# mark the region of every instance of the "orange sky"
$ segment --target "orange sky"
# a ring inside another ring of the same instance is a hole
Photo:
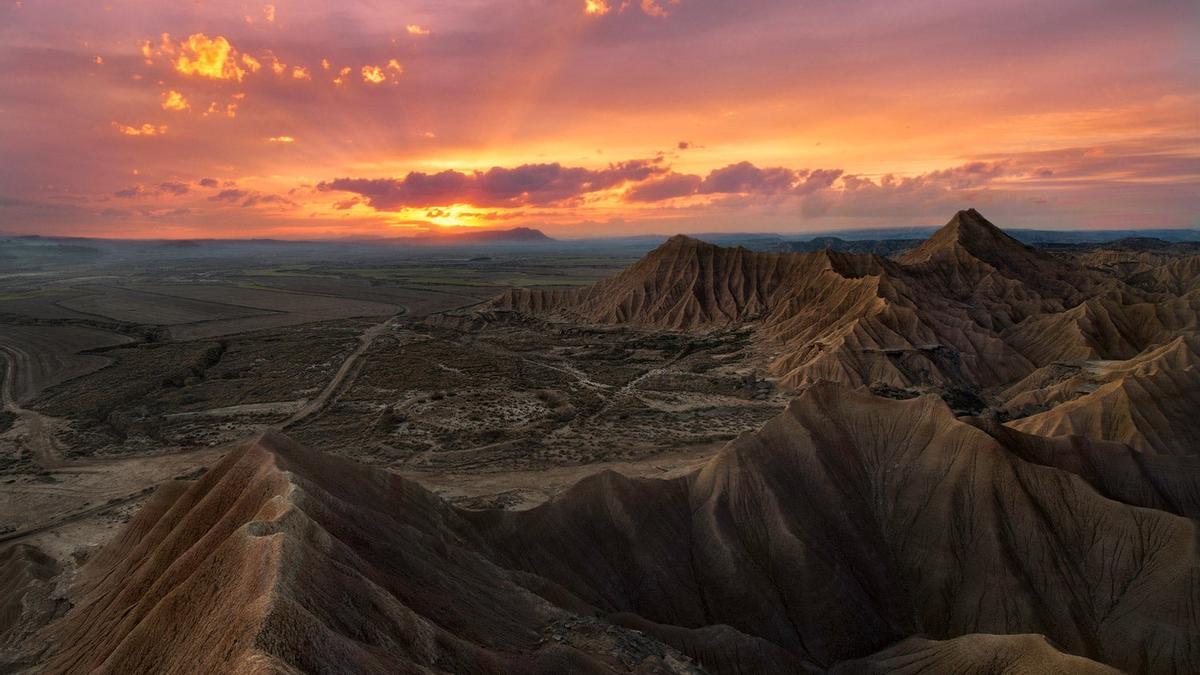
[[[533,226],[560,237],[711,231],[808,231],[939,224],[958,208],[975,205],[1004,226],[1079,228],[1196,227],[1200,202],[1200,6],[1193,1],[1145,2],[742,0],[427,0],[411,2],[74,2],[66,0],[0,1],[0,232],[128,237],[327,237],[400,235],[429,228]]]

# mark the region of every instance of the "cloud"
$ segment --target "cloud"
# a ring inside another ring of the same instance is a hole
[[[793,189],[794,194],[804,195],[811,194],[817,191],[831,187],[834,183],[845,172],[841,169],[818,169],[808,172],[804,180],[798,183]]]
[[[656,17],[665,17],[670,15],[674,8],[681,4],[681,0],[640,0],[640,7],[645,14]]]
[[[291,144],[295,142],[295,138],[291,136],[282,135],[280,136],[275,136],[267,138],[268,142],[284,144]]]
[[[234,188],[224,189],[215,195],[209,197],[209,201],[220,202],[234,203],[250,195],[246,191]]]
[[[791,188],[798,176],[798,172],[781,167],[759,168],[747,161],[743,161],[713,171],[705,178],[698,191],[702,194],[735,193],[771,194],[786,191]]]
[[[190,187],[187,183],[172,181],[167,181],[153,186],[149,186],[140,184],[114,192],[113,195],[118,198],[131,199],[148,197],[171,196],[181,196],[190,192]]]
[[[621,0],[615,7],[613,0],[584,0],[583,7],[585,15],[592,17],[601,17],[609,14],[614,11],[618,14],[623,13],[632,6],[638,7],[645,15],[655,17],[667,17],[681,4],[683,0]]]
[[[299,206],[292,200],[277,194],[266,194],[257,192],[253,192],[241,202],[241,207],[244,208],[260,206],[278,206],[292,208]]]
[[[612,8],[608,0],[584,0],[584,13],[590,16],[602,16],[608,14]]]
[[[760,168],[747,161],[743,161],[713,170],[705,178],[695,175],[671,173],[663,177],[633,186],[624,195],[625,200],[631,202],[654,202],[695,195],[744,195],[767,196],[783,195],[802,196],[830,188],[843,173],[841,169],[796,170],[783,167]]]
[[[388,61],[384,67],[372,65],[363,66],[360,71],[363,81],[369,84],[381,84],[387,80],[389,72],[394,83],[404,71],[404,67],[394,58]],[[338,78],[334,80],[334,84],[342,84],[341,80],[345,75],[347,69],[343,69]]]
[[[381,67],[368,65],[369,66],[363,66],[361,70],[363,81],[372,84],[378,84],[383,82],[386,78]]]
[[[254,57],[248,54],[242,54],[241,59],[242,63],[250,73],[255,73],[257,72],[263,67],[260,61]]]
[[[636,202],[656,202],[696,194],[703,181],[699,176],[687,174],[670,173],[662,177],[637,184],[630,188],[624,195],[625,201]]]
[[[265,4],[262,9],[265,20],[269,23],[274,23],[276,16],[276,9],[275,5],[271,4]]]
[[[293,66],[292,72],[291,74],[293,79],[300,80],[311,80],[311,75],[308,69],[302,66]]]
[[[430,35],[430,30],[420,25],[414,24],[409,24],[405,26],[407,34],[414,36],[426,36]]]
[[[146,196],[147,192],[143,186],[139,185],[113,192],[114,197],[131,199]]]
[[[243,208],[262,206],[278,206],[292,208],[299,206],[294,201],[281,195],[251,191],[234,188],[227,188],[208,198],[210,201],[228,204],[237,204]]]
[[[462,172],[449,170],[433,174],[413,172],[402,178],[367,179],[359,178],[339,178],[318,184],[318,190],[352,192],[364,198],[369,205],[378,210],[394,210],[464,204],[487,207],[552,206],[571,204],[588,194],[619,187],[627,183],[637,183],[667,171],[658,159],[620,162],[598,170],[575,167],[565,167],[558,163],[524,165],[513,168],[494,167],[486,171]]]
[[[195,75],[203,78],[242,81],[246,71],[239,65],[237,52],[232,45],[225,37],[219,36],[210,39],[203,33],[195,33],[179,46],[179,55],[175,61],[175,71],[185,75]]]
[[[238,108],[238,103],[229,103],[222,106],[216,102],[211,102],[209,106],[202,115],[205,117],[216,115],[223,115],[230,118],[236,117]]]
[[[931,216],[960,207],[965,203],[986,203],[995,192],[997,180],[1010,175],[1009,163],[976,161],[957,166],[916,175],[903,177],[887,174],[876,179],[854,174],[841,175],[837,190],[820,188],[810,192],[801,205],[802,214],[812,217],[831,215],[854,217],[903,217],[927,215]]]
[[[219,183],[216,179],[210,178],[203,178],[198,181],[198,185],[202,187],[209,188],[215,188],[219,187]]]
[[[190,109],[190,105],[182,93],[174,90],[170,90],[162,93],[162,100],[161,105],[164,110],[179,111],[185,111]]]
[[[113,121],[112,126],[120,133],[127,136],[156,136],[165,134],[167,131],[167,125],[156,125],[149,123],[144,123],[140,126],[133,126],[121,124]]]

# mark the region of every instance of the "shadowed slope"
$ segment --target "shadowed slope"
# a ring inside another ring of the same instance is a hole
[[[1077,673],[1081,675],[1118,675],[1120,671],[1080,657],[1061,654],[1040,635],[997,636],[993,635],[968,635],[945,641],[935,641],[922,638],[911,638],[870,657],[840,664],[831,670],[832,675],[1041,675],[1048,673]]]
[[[1043,633],[1068,651],[1131,670],[1192,670],[1200,665],[1200,646],[1191,639],[1200,602],[1195,522],[1162,512],[1135,508],[1103,498],[1077,475],[1020,461],[988,434],[957,421],[942,403],[928,398],[896,403],[823,384],[810,389],[779,418],[735,442],[688,482],[631,481],[609,473],[586,481],[562,499],[529,512],[474,514],[509,565],[552,579],[615,619],[637,614],[639,628],[696,655],[705,648],[703,635],[655,626],[701,627],[720,623],[824,666],[866,654],[918,632],[942,638],[970,633]]]
[[[420,487],[393,476],[302,449],[276,433],[239,448],[196,484],[148,507],[90,568],[82,602],[50,632],[60,647],[48,664],[48,672],[427,672],[621,672],[637,666],[668,672],[687,672],[687,665],[667,666],[673,657],[652,641],[604,633],[574,647],[544,640],[543,630],[566,615],[513,583],[508,576],[472,551],[479,548],[476,536],[456,512]],[[619,650],[613,644],[622,638],[629,643]]]
[[[81,603],[46,634],[57,644],[49,672],[325,672],[690,672],[684,652],[710,673],[804,672],[866,657],[876,667],[919,654],[936,673],[997,663],[1046,664],[1072,672],[1098,672],[1096,664],[1055,653],[1036,638],[959,637],[974,633],[1046,635],[1060,650],[1132,671],[1194,671],[1200,668],[1200,555],[1196,522],[1155,508],[1137,508],[1101,496],[1085,479],[1148,507],[1175,504],[1185,487],[1138,486],[1132,471],[1096,475],[1009,429],[998,439],[956,418],[936,397],[894,402],[827,383],[809,387],[777,419],[731,443],[698,472],[673,480],[633,480],[608,471],[585,480],[560,498],[528,512],[457,511],[410,481],[301,448],[274,434],[239,448],[196,484],[163,492],[85,570]],[[948,643],[901,642],[919,634]],[[1017,454],[1068,470],[1023,461]]]
[[[1086,394],[1059,404],[1044,412],[1009,422],[1011,427],[1028,433],[1049,436],[1073,435],[1125,443],[1140,451],[1172,455],[1200,455],[1200,358],[1197,354],[1195,338],[1180,337],[1170,344],[1108,369],[1099,377],[1108,381]],[[1070,381],[1043,394],[1050,400],[1066,396],[1075,384]]]
[[[967,419],[991,435],[1007,449],[1025,461],[1061,469],[1080,476],[1104,496],[1127,504],[1160,510],[1194,519],[1200,519],[1200,455],[1178,456],[1147,454],[1122,443],[1090,439],[1079,436],[1044,437],[1020,432],[995,420]]]
[[[28,656],[15,648],[29,638],[29,633],[44,625],[67,607],[64,601],[53,596],[55,578],[61,571],[57,563],[38,549],[22,544],[16,544],[0,551],[0,672],[14,671],[27,664]]]

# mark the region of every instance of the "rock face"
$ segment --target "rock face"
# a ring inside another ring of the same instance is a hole
[[[570,616],[520,586],[514,578],[488,561],[479,535],[461,515],[418,486],[392,475],[303,449],[279,434],[269,434],[237,449],[198,482],[162,492],[85,568],[78,605],[60,622],[49,627],[46,638],[60,647],[47,659],[46,672],[158,673],[163,672],[460,672],[612,672],[622,665],[610,662],[610,651],[650,670],[688,672],[688,666],[663,647],[626,631],[561,628],[562,641],[548,639],[557,625],[568,625]]]
[[[564,291],[523,289],[510,291],[494,301],[495,307],[599,323],[616,323],[681,330],[711,328],[736,322],[755,321],[762,338],[781,353],[774,370],[793,386],[828,378],[857,386],[880,384],[896,387],[994,386],[1026,375],[1040,365],[1036,348],[1006,340],[1001,333],[1033,317],[1059,313],[1118,281],[1018,243],[974,210],[960,212],[925,243],[895,260],[826,250],[803,254],[759,253],[718,247],[677,235],[619,275],[586,288]]]
[[[1150,349],[1129,360],[1099,364],[1090,371],[1045,388],[1022,392],[1013,401],[1020,402],[1058,403],[1048,410],[1010,423],[1013,428],[1045,436],[1079,436],[1123,442],[1144,453],[1200,456],[1200,342],[1195,335],[1179,337],[1165,346]]]
[[[120,537],[95,556],[81,574],[78,606],[41,636],[52,645],[46,672],[761,672],[883,672],[922,657],[936,673],[1006,662],[1067,672],[1108,672],[1102,664],[1133,672],[1193,672],[1200,668],[1200,532],[1195,521],[1161,508],[1151,472],[1088,476],[1087,456],[1069,447],[1023,448],[1020,432],[999,426],[999,437],[960,420],[935,396],[896,402],[828,383],[807,387],[778,419],[732,442],[697,473],[671,480],[628,479],[609,471],[585,480],[558,499],[527,512],[457,511],[411,481],[299,447],[276,433],[239,447],[203,479],[160,492]],[[1105,479],[1120,484],[1137,507],[1100,493]],[[1196,505],[1196,489],[1178,485],[1170,498]]]
[[[753,325],[762,348],[776,354],[772,367],[784,384],[796,386],[822,381],[911,392],[969,391],[1011,417],[1033,416],[1013,423],[1018,429],[1050,435],[1084,434],[1098,440],[1125,442],[1140,450],[1178,454],[1195,453],[1200,405],[1200,352],[1195,347],[1200,328],[1200,257],[1191,246],[1166,244],[1154,248],[1141,240],[1075,255],[1053,254],[1022,245],[973,210],[961,211],[927,241],[894,259],[823,251],[808,253],[760,253],[716,247],[678,235],[619,275],[588,288],[567,291],[515,290],[496,299],[492,306],[571,320],[700,331],[735,323]],[[1176,348],[1169,366],[1138,366],[1178,339],[1187,339],[1188,348]],[[1130,256],[1137,260],[1133,268],[1103,261]],[[1059,411],[1047,408],[1071,401]]]

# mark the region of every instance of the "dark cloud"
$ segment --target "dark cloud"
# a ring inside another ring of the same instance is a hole
[[[939,185],[949,189],[967,189],[984,185],[1007,173],[1008,169],[1006,162],[992,162],[976,161],[962,165],[917,176],[911,179],[922,183]]]
[[[819,190],[830,188],[837,179],[844,173],[842,169],[817,169],[807,173],[804,180],[800,181],[793,190],[794,193],[804,195],[811,194]]]
[[[181,182],[167,181],[154,186],[137,185],[114,192],[115,197],[128,199],[141,198],[148,198],[164,196],[181,196],[190,192],[190,185]]]
[[[964,203],[987,203],[995,193],[995,180],[1009,174],[1011,170],[1007,162],[991,162],[978,161],[914,176],[900,177],[888,174],[876,179],[853,174],[841,176],[839,191],[820,191],[805,199],[802,205],[802,212],[809,216],[833,215],[859,217],[908,216],[934,215],[960,207]]]
[[[216,179],[210,178],[203,178],[198,181],[198,185],[202,187],[209,188],[215,188],[219,187],[219,183]]]
[[[120,198],[126,198],[130,199],[145,196],[147,193],[144,187],[140,185],[139,185],[119,190],[113,193],[114,196]]]
[[[209,197],[209,201],[227,202],[231,203],[236,202],[248,196],[248,192],[238,189],[225,189],[214,195]]]
[[[757,195],[761,196],[780,195],[789,193],[806,194],[830,187],[843,172],[839,170],[797,170],[780,167],[759,168],[748,161],[744,161],[713,170],[704,178],[695,175],[671,173],[633,186],[624,196],[628,202],[648,202],[659,201],[696,194],[713,195]]]
[[[245,208],[249,207],[273,205],[287,207],[294,207],[298,206],[294,201],[283,196],[275,194],[269,194],[254,192],[245,198],[241,203],[241,207]]]
[[[699,176],[687,174],[669,173],[667,175],[637,184],[625,193],[624,198],[631,202],[649,202],[662,201],[679,197],[692,195],[696,193],[703,181]]]
[[[787,191],[796,180],[800,172],[781,167],[767,168],[759,168],[746,160],[711,172],[704,180],[698,191],[703,194],[737,193],[770,194]]]
[[[434,174],[413,172],[401,179],[368,179],[340,178],[321,183],[316,187],[322,191],[340,191],[358,193],[372,207],[381,210],[396,210],[404,208],[420,208],[461,203],[487,207],[556,206],[577,202],[584,195],[642,181],[667,171],[660,158],[649,160],[635,160],[613,164],[598,170],[575,167],[565,167],[558,163],[522,165],[514,168],[494,167],[488,170],[466,173],[450,170]]]

